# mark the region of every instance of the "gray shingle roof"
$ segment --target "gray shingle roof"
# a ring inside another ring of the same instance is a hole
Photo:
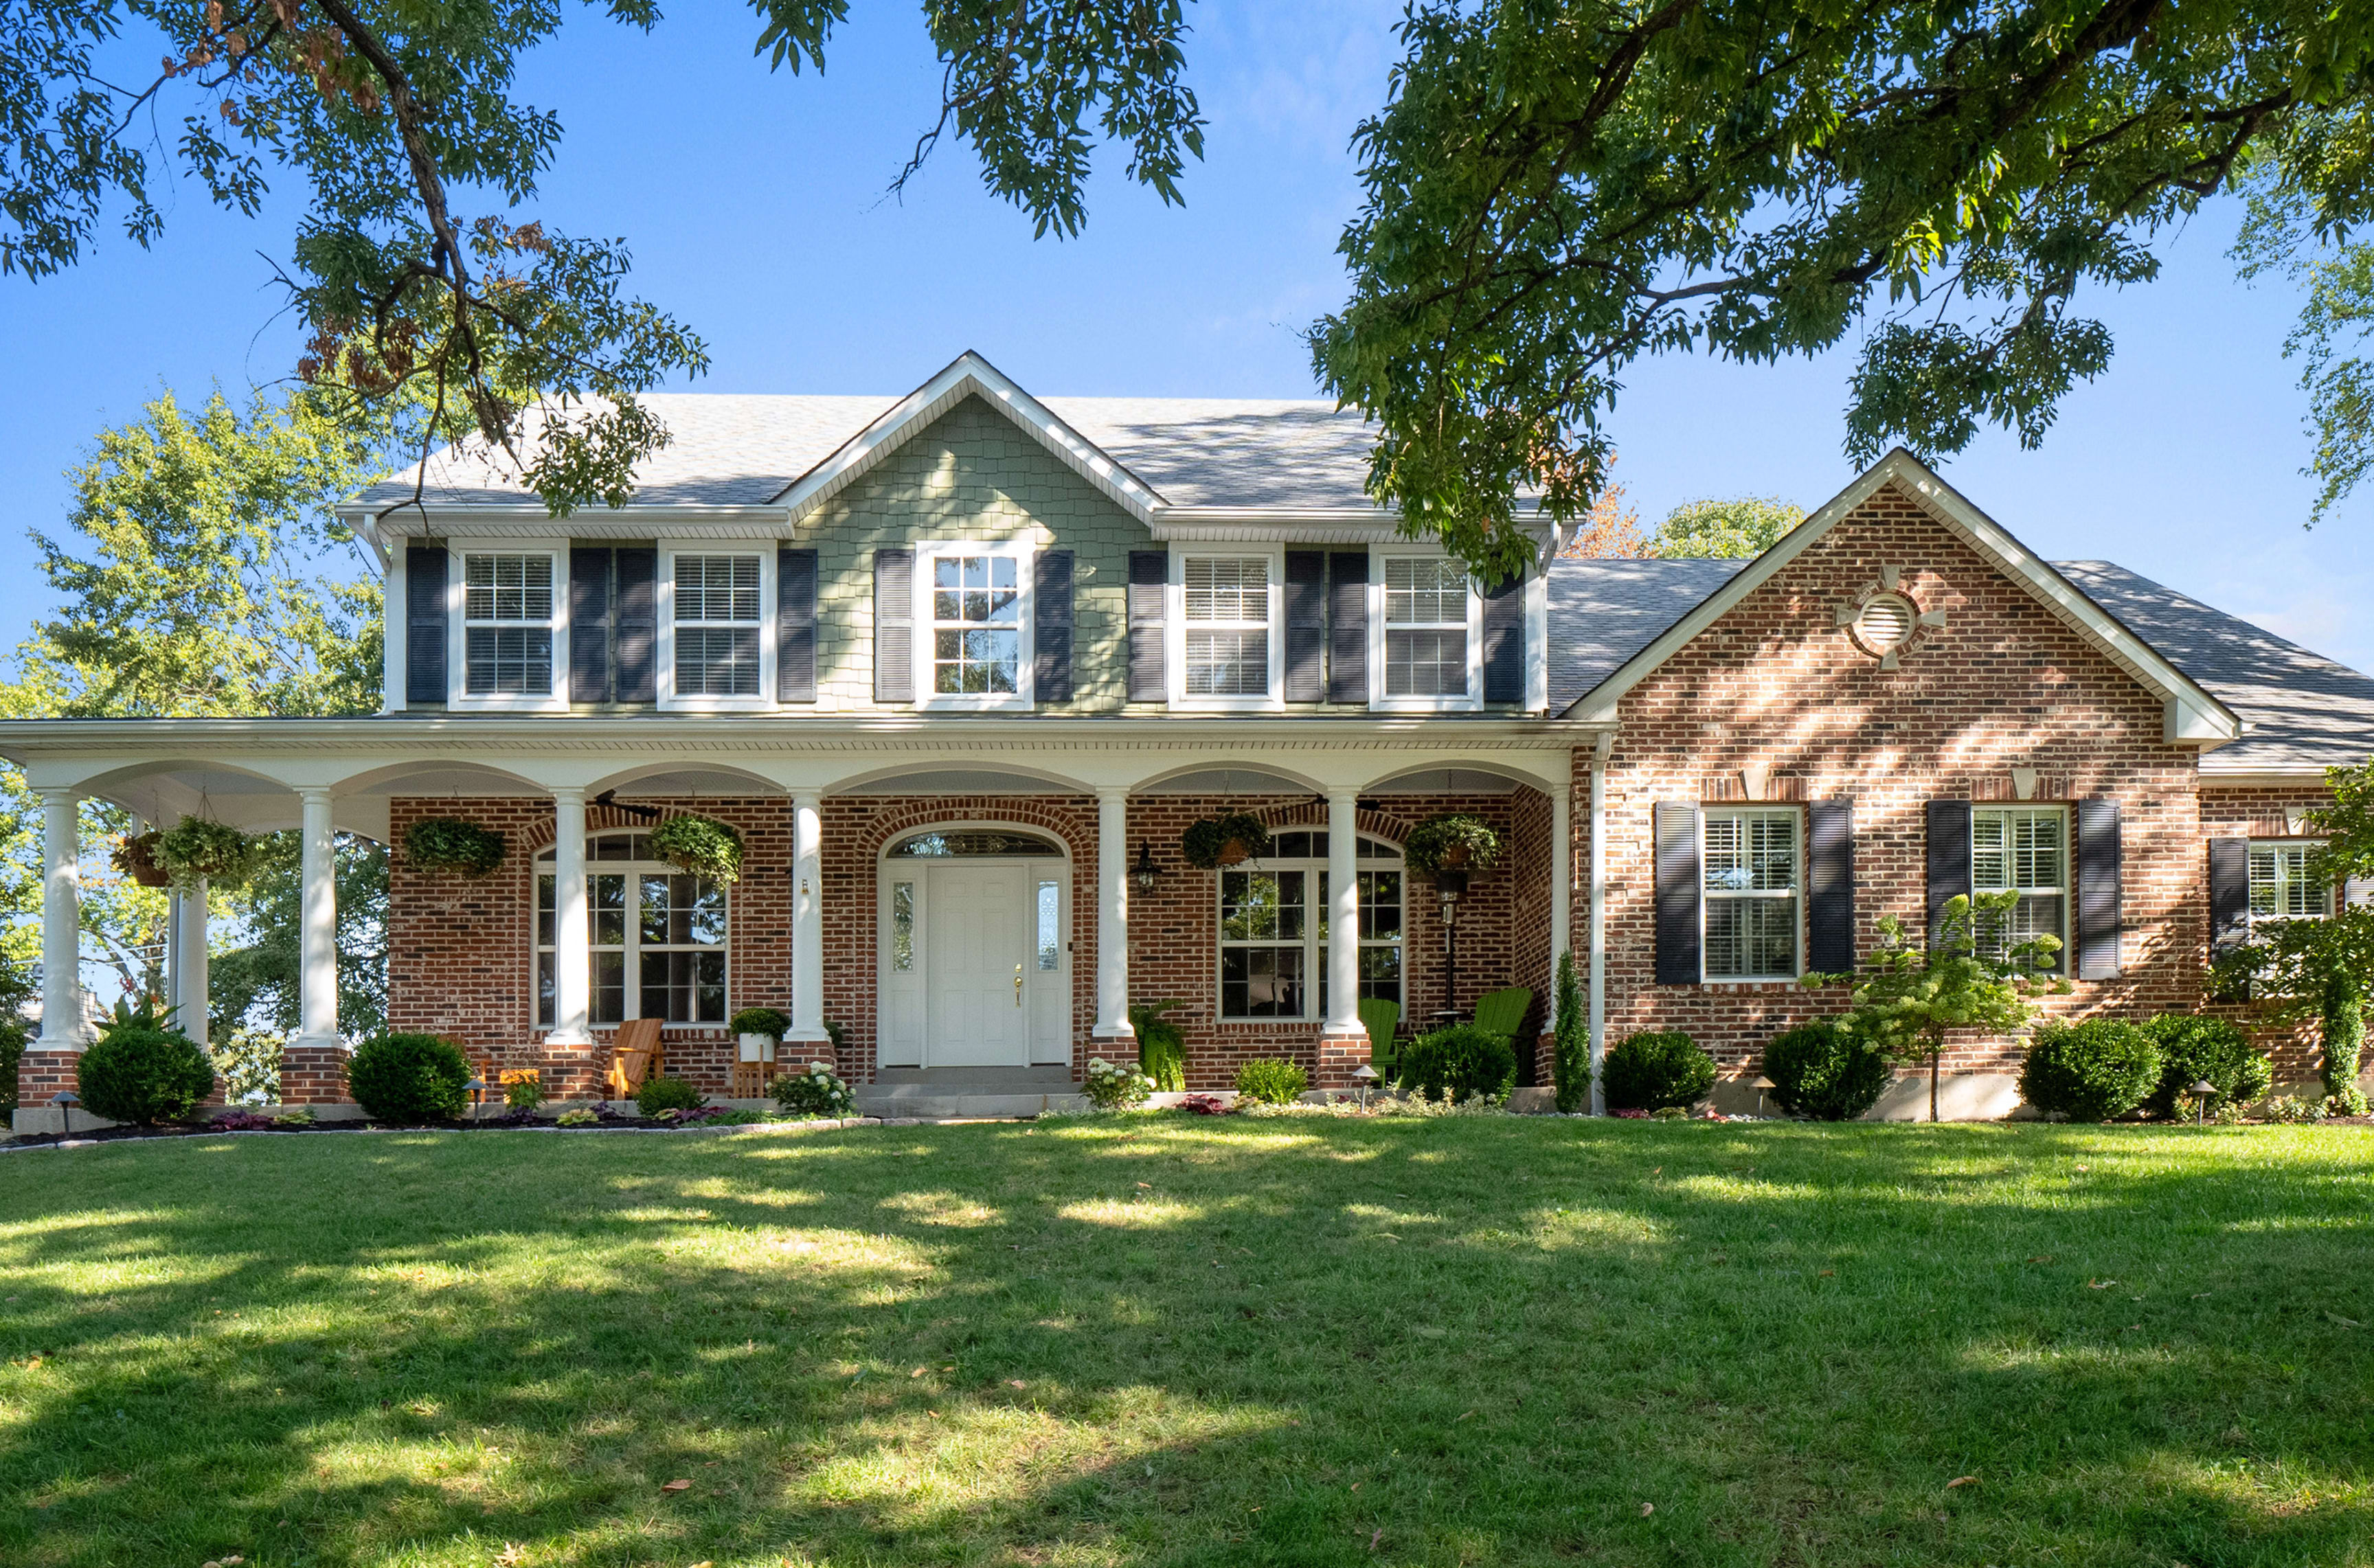
[[[1550,626],[1549,710],[1557,714],[1594,687],[1749,564],[1745,559],[1588,559],[1560,557],[1553,564],[1548,585]]]
[[[2110,562],[2075,561],[2054,563],[2064,576],[2228,707],[2250,726],[2241,738],[2204,755],[2204,774],[2309,768],[2364,762],[2374,750],[2374,679]]]
[[[1130,469],[1174,507],[1363,509],[1371,435],[1360,416],[1318,401],[1054,397],[1041,400],[1051,412]],[[641,505],[731,506],[765,504],[899,400],[896,397],[658,393],[641,399],[667,427],[673,439],[642,464],[635,500]],[[432,507],[533,505],[534,495],[475,444],[430,454],[425,497]],[[364,503],[383,507],[410,498],[416,472],[409,468],[365,491]]]

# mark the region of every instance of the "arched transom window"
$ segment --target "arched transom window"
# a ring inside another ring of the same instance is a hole
[[[726,891],[716,883],[688,874],[654,856],[645,832],[613,832],[589,837],[587,884],[592,960],[592,1022],[610,1025],[633,1018],[657,1017],[672,1024],[723,1024],[727,1017],[728,916]],[[538,1019],[543,1028],[555,1023],[557,900],[553,849],[547,848],[536,856]]]

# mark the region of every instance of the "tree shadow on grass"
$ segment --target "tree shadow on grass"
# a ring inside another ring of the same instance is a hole
[[[123,1146],[18,1163],[0,1201],[0,1559],[16,1562],[484,1563],[515,1541],[533,1563],[1493,1562],[2351,1563],[2374,1538],[2369,1359],[2373,1142],[2336,1132],[1643,1127],[1566,1122],[1251,1123],[1168,1119],[692,1140],[411,1135]]]

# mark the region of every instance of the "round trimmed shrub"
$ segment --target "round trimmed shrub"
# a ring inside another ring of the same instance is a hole
[[[1764,1071],[1775,1084],[1772,1098],[1786,1110],[1816,1119],[1840,1121],[1861,1117],[1875,1104],[1892,1077],[1890,1067],[1875,1047],[1834,1019],[1821,1019],[1798,1025],[1780,1034],[1765,1047]]]
[[[78,1065],[78,1094],[84,1109],[114,1121],[147,1125],[185,1119],[214,1088],[215,1075],[206,1051],[183,1034],[143,1022],[109,1026],[81,1056]]]
[[[1500,1096],[1513,1084],[1519,1064],[1508,1037],[1468,1024],[1452,1025],[1420,1036],[1401,1054],[1396,1071],[1396,1085],[1404,1090],[1417,1089],[1431,1098],[1447,1097],[1463,1104],[1474,1095]]]
[[[411,1124],[454,1119],[464,1111],[473,1073],[468,1059],[453,1043],[429,1034],[389,1033],[377,1036],[360,1044],[346,1066],[349,1092],[371,1119],[388,1123]]]
[[[688,1081],[665,1076],[654,1076],[645,1080],[635,1096],[639,1112],[646,1117],[654,1117],[666,1110],[688,1111],[697,1108],[704,1103],[703,1094]]]
[[[2038,1025],[2027,1050],[2018,1080],[2022,1100],[2041,1112],[2062,1114],[2078,1122],[2104,1122],[2135,1109],[2159,1082],[2162,1068],[2161,1050],[2141,1028],[2125,1021],[2105,1018],[2074,1024],[2050,1022]]]
[[[1634,1034],[1607,1051],[1603,1071],[1604,1095],[1608,1108],[1654,1111],[1664,1107],[1686,1107],[1707,1095],[1718,1074],[1713,1059],[1686,1034],[1674,1030]]]
[[[2145,1105],[2157,1118],[2176,1117],[2178,1095],[2189,1095],[2194,1082],[2207,1081],[2218,1088],[2217,1106],[2246,1106],[2262,1099],[2272,1088],[2273,1071],[2271,1060],[2252,1047],[2246,1030],[2227,1020],[2172,1013],[2157,1015],[2139,1026],[2163,1054],[2159,1082]]]
[[[1309,1086],[1305,1069],[1287,1059],[1258,1059],[1244,1062],[1237,1072],[1233,1086],[1240,1098],[1281,1106],[1298,1100]]]

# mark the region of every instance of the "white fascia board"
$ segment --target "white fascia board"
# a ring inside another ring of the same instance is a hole
[[[796,522],[876,465],[915,434],[969,396],[980,396],[1039,439],[1046,450],[1144,523],[1162,503],[1161,497],[1120,462],[1064,423],[976,352],[968,349],[947,367],[923,383],[772,498],[788,521]]]
[[[1613,722],[1619,698],[1886,486],[1896,483],[1923,503],[1930,514],[2013,579],[2020,581],[2063,623],[2164,701],[2164,734],[2170,743],[2206,747],[2239,738],[2242,727],[2238,716],[2177,668],[1901,447],[1889,453],[1572,706],[1568,716],[1586,722]]]
[[[2235,790],[2266,788],[2325,787],[2329,782],[2324,766],[2305,764],[2274,768],[2262,765],[2221,770],[2215,757],[2204,759],[2197,777],[2200,787]]]

